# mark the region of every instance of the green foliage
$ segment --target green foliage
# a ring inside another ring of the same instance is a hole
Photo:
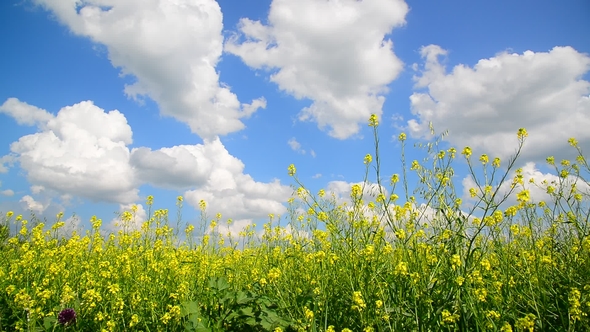
[[[208,292],[203,296],[209,300],[200,305],[193,301],[182,303],[182,316],[187,318],[185,325],[185,330],[192,331],[271,331],[278,327],[286,330],[290,325],[289,320],[280,317],[276,310],[278,306],[272,302],[270,298],[260,294],[260,290],[232,291],[226,279],[222,277],[209,279]]]

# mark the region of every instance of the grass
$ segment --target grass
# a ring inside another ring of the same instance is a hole
[[[386,184],[380,166],[378,123],[374,115],[368,123],[374,129],[375,153],[365,156],[365,181],[352,186],[350,198],[346,203],[323,190],[313,196],[297,178],[296,167],[287,168],[297,186],[285,217],[271,216],[260,234],[253,225],[243,230],[238,238],[226,236],[231,220],[223,221],[220,213],[209,219],[205,202],[201,202],[201,223],[180,227],[183,198],[179,196],[176,226],[172,228],[167,210],[153,210],[153,197],[147,197],[148,219],[139,229],[133,229],[134,209],[121,214],[121,231],[107,235],[96,216],[91,219],[92,229],[83,234],[63,235],[62,213],[51,226],[33,217],[29,222],[9,211],[0,222],[0,331],[446,331],[585,331],[590,325],[590,253],[588,193],[588,165],[574,138],[569,141],[579,154],[575,162],[547,160],[557,174],[551,182],[525,182],[520,168],[510,177],[527,135],[523,128],[517,134],[518,149],[507,163],[482,155],[475,163],[467,146],[459,156],[454,148],[439,149],[440,138],[424,146],[428,157],[407,167],[402,149],[403,174],[390,175]],[[470,190],[470,204],[461,201],[453,183],[455,158],[465,158],[476,186]],[[532,202],[531,189],[542,188],[551,199],[544,202]],[[416,190],[408,189],[409,172],[418,177]],[[375,175],[376,183],[368,183],[370,170]],[[405,134],[398,137],[404,150]]]

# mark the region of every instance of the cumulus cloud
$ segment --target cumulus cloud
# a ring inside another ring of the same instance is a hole
[[[291,188],[281,184],[278,178],[269,183],[256,182],[250,175],[243,173],[244,165],[240,160],[231,155],[223,148],[220,141],[216,139],[212,144],[211,153],[217,154],[213,166],[206,182],[199,188],[185,192],[185,201],[198,209],[200,200],[204,200],[208,206],[208,211],[215,213],[221,212],[226,218],[235,218],[248,219],[265,218],[270,214],[280,215],[287,211],[283,204],[290,196],[292,192]]]
[[[0,158],[0,173],[7,173],[10,166],[11,167],[13,165],[16,159],[14,155],[6,155],[1,157]]]
[[[240,103],[229,87],[219,82],[219,74],[215,69],[223,50],[222,15],[218,2],[211,0],[150,1],[138,0],[120,1],[104,0],[33,0],[54,13],[58,20],[74,33],[106,46],[109,58],[113,66],[120,68],[123,75],[131,75],[136,78],[136,82],[125,87],[125,93],[136,100],[146,95],[157,102],[162,113],[188,124],[193,132],[204,138],[210,138],[244,129],[241,119],[250,117],[257,109],[267,106],[264,98],[253,100],[250,104]]]
[[[7,189],[0,191],[0,194],[4,196],[12,196],[14,195],[14,191],[10,189]]]
[[[205,199],[214,212],[223,212],[226,217],[241,219],[264,217],[270,213],[279,214],[285,211],[284,203],[292,191],[277,180],[267,183],[255,182],[250,175],[244,174],[244,164],[229,153],[218,137],[212,140],[205,139],[203,144],[174,146],[155,150],[145,147],[129,149],[128,145],[132,143],[132,131],[124,115],[116,110],[107,112],[88,101],[63,108],[46,122],[37,124],[42,129],[37,133],[21,137],[18,141],[11,144],[11,149],[31,184],[31,192],[38,194],[45,191],[56,192],[64,201],[76,197],[87,198],[97,201],[123,204],[121,209],[127,209],[139,199],[138,188],[143,184],[151,184],[157,187],[180,190],[193,189],[186,193],[187,202],[196,207],[201,199]],[[34,207],[34,200],[28,199],[24,200]]]
[[[116,110],[106,112],[88,100],[74,105],[62,108],[57,114],[44,123],[37,124],[44,129],[37,133],[24,136],[10,146],[11,151],[16,154],[21,167],[26,173],[29,181],[33,186],[33,193],[44,188],[100,201],[121,202],[134,202],[138,197],[133,170],[129,164],[129,149],[125,146],[132,143],[132,132],[123,114]],[[21,107],[25,112],[32,107]],[[28,104],[20,102],[23,106]]]
[[[43,213],[47,207],[47,205],[37,201],[31,196],[30,195],[26,195],[21,198],[20,202],[24,205],[26,210],[33,211],[39,213]]]
[[[299,99],[307,98],[314,102],[300,111],[299,121],[315,121],[321,129],[329,129],[329,135],[343,140],[359,132],[359,123],[366,122],[371,113],[381,114],[387,85],[395,79],[403,68],[403,64],[394,53],[392,41],[385,38],[394,28],[404,24],[408,6],[403,0],[327,1],[305,0],[296,1],[284,0],[274,0],[271,5],[267,25],[247,18],[241,19],[238,26],[239,31],[225,43],[225,50],[240,57],[251,68],[273,70],[270,80],[278,85],[280,89]]]
[[[212,170],[218,152],[227,152],[221,143],[217,138],[212,144],[182,145],[154,150],[146,147],[136,148],[132,150],[130,161],[131,165],[136,169],[137,175],[140,180],[163,188],[180,189],[197,186],[205,184]]]
[[[4,113],[14,118],[16,122],[20,125],[27,125],[32,126],[41,124],[45,124],[47,122],[52,119],[53,116],[48,112],[35,106],[30,105],[22,102],[16,98],[8,98],[0,107],[0,113]]]
[[[154,151],[147,148],[133,149],[131,156],[131,162],[142,182],[147,182],[159,187],[179,189],[196,188],[192,190],[187,190],[184,195],[186,202],[198,209],[200,200],[205,200],[209,206],[208,210],[214,213],[222,212],[225,217],[247,219],[266,217],[269,213],[280,214],[286,210],[283,204],[288,198],[291,192],[290,188],[281,184],[278,180],[269,183],[255,182],[250,175],[244,174],[244,164],[238,159],[230,154],[218,138],[211,141],[205,140],[204,144],[175,146],[171,148],[165,148]]]
[[[547,52],[537,52],[527,51],[521,54],[502,52],[488,59],[481,59],[472,67],[457,64],[449,73],[443,64],[447,51],[436,45],[430,45],[420,49],[424,62],[423,68],[414,67],[422,72],[415,77],[417,91],[410,96],[412,114],[416,117],[407,122],[409,132],[415,137],[428,137],[430,121],[438,131],[449,130],[448,141],[458,147],[469,146],[479,153],[485,153],[503,158],[513,154],[517,146],[516,135],[518,128],[525,127],[529,133],[522,157],[542,159],[550,155],[564,156],[564,151],[576,152],[564,148],[569,137],[576,137],[583,148],[590,148],[590,92],[590,82],[581,79],[590,69],[590,57],[570,47],[556,47]]]
[[[293,137],[294,138],[289,139],[287,143],[293,151],[297,152],[301,154],[305,154],[306,152],[305,150],[301,148],[301,144]]]

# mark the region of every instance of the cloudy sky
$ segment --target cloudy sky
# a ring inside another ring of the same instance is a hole
[[[325,187],[344,195],[352,183],[362,181],[364,173],[363,156],[373,151],[372,133],[366,124],[371,112],[379,115],[384,175],[400,172],[400,146],[394,138],[402,131],[409,135],[408,145],[429,140],[429,122],[438,132],[449,131],[444,146],[471,146],[475,153],[506,158],[516,149],[516,131],[523,126],[530,132],[521,163],[528,177],[547,177],[544,157],[573,158],[566,140],[574,135],[586,151],[590,151],[590,48],[587,33],[590,29],[590,4],[586,0],[556,1],[502,1],[305,0],[7,0],[0,3],[0,74],[0,211],[34,212],[51,220],[57,212],[80,216],[81,226],[93,215],[106,220],[135,203],[142,214],[146,195],[154,195],[156,206],[173,210],[176,196],[185,196],[184,221],[196,220],[198,203],[203,198],[209,205],[209,211],[240,221],[240,225],[286,211],[285,203],[293,191],[286,167],[295,163],[300,178],[313,192]],[[406,153],[409,160],[423,157],[412,148]],[[465,173],[459,173],[455,182],[468,185]],[[465,171],[465,163],[458,162],[457,169]]]

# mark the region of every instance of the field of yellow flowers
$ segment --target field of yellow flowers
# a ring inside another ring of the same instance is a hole
[[[546,158],[560,180],[539,183],[524,181],[521,169],[512,171],[528,133],[522,128],[517,133],[518,148],[513,158],[506,162],[483,155],[475,158],[467,146],[460,154],[454,149],[439,149],[439,139],[423,146],[428,157],[407,167],[402,149],[403,173],[388,175],[386,184],[381,178],[377,117],[372,116],[369,122],[375,136],[375,153],[366,155],[365,185],[353,185],[347,204],[323,190],[312,195],[299,180],[293,164],[287,169],[296,184],[286,217],[271,216],[260,232],[253,224],[242,231],[239,238],[228,237],[230,220],[224,221],[220,213],[209,219],[205,202],[201,202],[201,223],[183,226],[180,219],[183,198],[177,198],[178,220],[170,222],[167,210],[153,210],[153,197],[147,197],[148,219],[138,230],[132,227],[135,209],[120,215],[121,231],[107,234],[96,217],[91,218],[92,229],[83,234],[62,235],[63,215],[59,214],[53,225],[46,225],[34,217],[28,221],[9,212],[0,217],[0,331],[408,331],[585,331],[590,325],[590,247],[588,173],[590,169],[574,138],[568,142],[579,152],[576,160],[556,162],[552,157]],[[469,191],[475,203],[467,208],[454,189],[452,164],[456,157],[465,159],[477,186]],[[552,200],[543,202],[532,202],[530,188],[543,188]],[[420,180],[414,191],[407,189],[410,172]],[[369,171],[374,170],[376,183],[368,184]],[[398,136],[402,148],[407,137]],[[509,182],[507,189],[497,184]]]

